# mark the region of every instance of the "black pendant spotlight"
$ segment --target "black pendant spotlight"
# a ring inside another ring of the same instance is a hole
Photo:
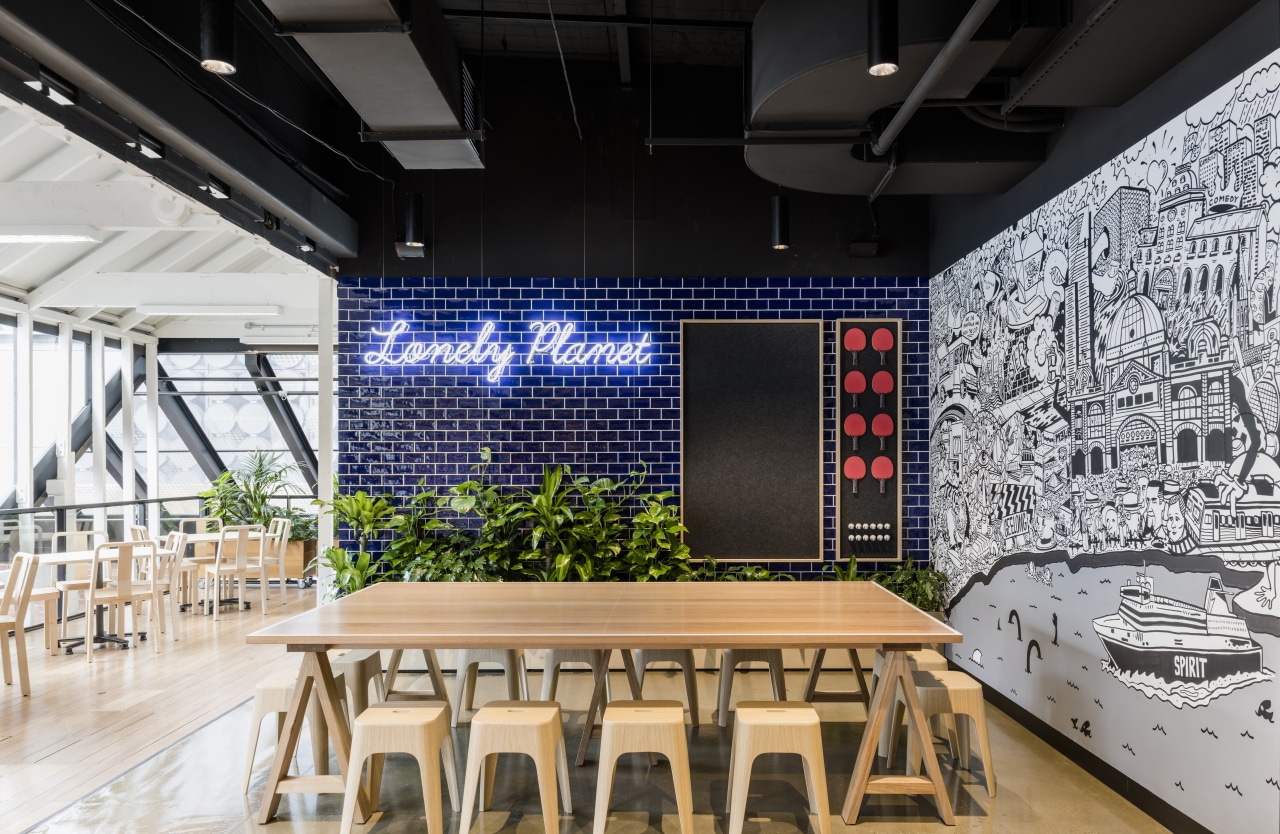
[[[397,240],[396,245],[397,255],[401,258],[418,258],[425,257],[426,248],[425,233],[424,199],[422,193],[411,192],[406,195],[405,204],[405,230],[403,242]]]
[[[789,235],[789,201],[786,195],[780,193],[771,197],[772,215],[772,249],[777,250],[786,250],[790,248]]]
[[[201,66],[208,71],[222,75],[235,74],[234,0],[200,0],[200,48]]]
[[[895,73],[899,70],[898,15],[898,0],[868,0],[868,74],[875,76],[887,76]]]

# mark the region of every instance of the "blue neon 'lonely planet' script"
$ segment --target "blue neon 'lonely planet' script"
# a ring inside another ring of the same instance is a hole
[[[371,365],[410,366],[428,364],[474,366],[490,365],[485,377],[491,382],[498,382],[510,366],[521,358],[517,350],[523,350],[523,364],[532,365],[539,357],[555,366],[582,366],[593,365],[638,366],[648,363],[652,346],[648,332],[628,341],[587,342],[583,336],[575,339],[576,329],[574,322],[537,321],[530,324],[533,342],[517,346],[494,338],[496,327],[493,322],[485,322],[472,341],[422,342],[405,336],[409,329],[408,322],[398,320],[385,327],[374,327],[368,333],[381,343],[365,354],[365,362]]]

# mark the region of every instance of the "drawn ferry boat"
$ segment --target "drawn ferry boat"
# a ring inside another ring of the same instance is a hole
[[[1179,600],[1155,595],[1153,580],[1144,573],[1120,588],[1121,600],[1118,612],[1094,619],[1094,628],[1115,666],[1122,671],[1150,674],[1169,682],[1207,682],[1231,675],[1262,672],[1262,648],[1251,636],[1243,619],[1232,614],[1226,591],[1217,575],[1209,579],[1203,609]]]

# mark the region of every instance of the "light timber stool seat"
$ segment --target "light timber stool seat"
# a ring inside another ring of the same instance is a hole
[[[546,651],[544,663],[541,696],[541,701],[555,701],[558,684],[559,667],[566,663],[583,663],[588,665],[594,674],[598,673],[603,654],[601,650],[579,649],[555,649]],[[606,700],[612,700],[611,688],[606,669]]]
[[[245,769],[244,793],[248,793],[263,720],[268,716],[275,716],[277,720],[277,738],[293,697],[298,673],[291,671],[280,671],[260,680],[256,685]],[[322,711],[319,697],[311,697],[308,701],[306,716],[310,734],[315,775],[328,775],[329,749],[327,724]],[[336,673],[334,677],[338,691],[345,704],[345,682],[342,673]]]
[[[565,815],[572,813],[565,747],[563,738],[560,705],[555,702],[531,701],[497,701],[485,705],[472,719],[458,834],[469,834],[482,768],[485,774],[480,810],[488,810],[499,753],[522,753],[533,758],[537,773],[544,831],[554,832],[559,829],[556,794],[557,781]]]
[[[752,764],[759,755],[767,753],[794,753],[802,757],[811,812],[817,816],[818,834],[830,834],[827,788],[819,717],[811,704],[800,702],[766,702],[742,702],[738,704],[734,728],[726,804],[730,815],[728,834],[741,834],[745,816]]]
[[[452,718],[453,726],[457,727],[459,713],[473,708],[476,679],[479,663],[484,662],[498,663],[503,666],[509,700],[528,700],[528,687],[523,650],[465,649],[457,652],[455,693],[453,702],[457,709]]]
[[[748,662],[757,661],[768,663],[774,696],[777,701],[785,701],[786,695],[782,653],[781,649],[723,649],[721,658],[718,697],[718,723],[720,727],[727,727],[733,679],[738,665]]]
[[[440,772],[442,759],[452,807],[459,808],[454,749],[447,703],[440,701],[380,702],[360,713],[354,723],[349,771],[344,775],[346,784],[340,833],[349,834],[355,816],[364,760],[370,759],[368,784],[371,808],[376,808],[385,754],[395,752],[409,753],[417,760],[420,771],[428,834],[444,834],[440,785]]]
[[[604,711],[602,737],[600,751],[593,834],[604,834],[616,762],[620,755],[633,752],[662,753],[670,762],[680,823],[681,834],[693,834],[691,779],[685,728],[683,703],[676,701],[613,701]]]
[[[929,648],[904,652],[910,671],[935,671],[944,672],[948,670],[948,660],[940,653]],[[891,767],[896,752],[890,745],[891,735],[901,725],[894,723],[895,714],[891,713],[888,720],[882,726],[878,742],[877,755],[886,757]],[[883,650],[876,650],[870,684],[870,691],[873,695],[883,672],[885,659]],[[890,698],[895,698],[897,693],[889,693]]]
[[[981,684],[965,673],[958,671],[917,671],[912,674],[924,717],[939,715],[969,716],[976,730],[989,796],[995,797],[996,779],[993,767]],[[959,754],[959,767],[968,768],[970,760],[970,751],[968,723],[956,720]],[[909,734],[907,745],[907,773],[914,775],[922,758],[922,753],[914,734]],[[907,706],[899,692],[895,702],[891,749],[896,746],[902,713]]]
[[[693,649],[638,649],[634,654],[638,687],[642,689],[647,666],[652,663],[665,662],[673,662],[679,665],[683,673],[690,717],[690,723],[694,726],[699,726],[699,707],[696,676],[696,663]]]
[[[369,685],[373,683],[376,702],[386,701],[386,694],[380,652],[377,650],[365,649],[349,651],[339,655],[331,661],[331,667],[335,674],[340,673],[344,676],[348,686],[348,699],[351,715],[360,716],[369,706]]]

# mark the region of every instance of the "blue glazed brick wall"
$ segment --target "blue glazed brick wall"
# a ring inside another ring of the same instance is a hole
[[[494,450],[493,480],[525,486],[539,479],[544,464],[568,463],[576,473],[622,478],[641,460],[648,465],[653,488],[680,490],[679,338],[682,319],[824,319],[824,456],[825,561],[834,560],[836,451],[835,319],[847,317],[898,317],[904,319],[903,428],[904,451],[903,481],[906,554],[917,560],[928,561],[927,278],[664,278],[660,279],[474,278],[470,279],[380,278],[344,279],[339,289],[338,475],[341,489],[410,495],[421,479],[440,489],[466,479],[482,445]],[[484,367],[369,365],[363,356],[381,342],[367,332],[397,319],[407,321],[419,340],[472,341],[484,321],[494,323],[497,337],[526,346],[533,340],[527,325],[536,320],[572,321],[581,336],[593,341],[650,335],[652,357],[647,367],[555,367],[545,363],[513,366],[498,385],[486,381]],[[823,566],[813,563],[779,563],[768,566],[803,576],[815,576]]]

